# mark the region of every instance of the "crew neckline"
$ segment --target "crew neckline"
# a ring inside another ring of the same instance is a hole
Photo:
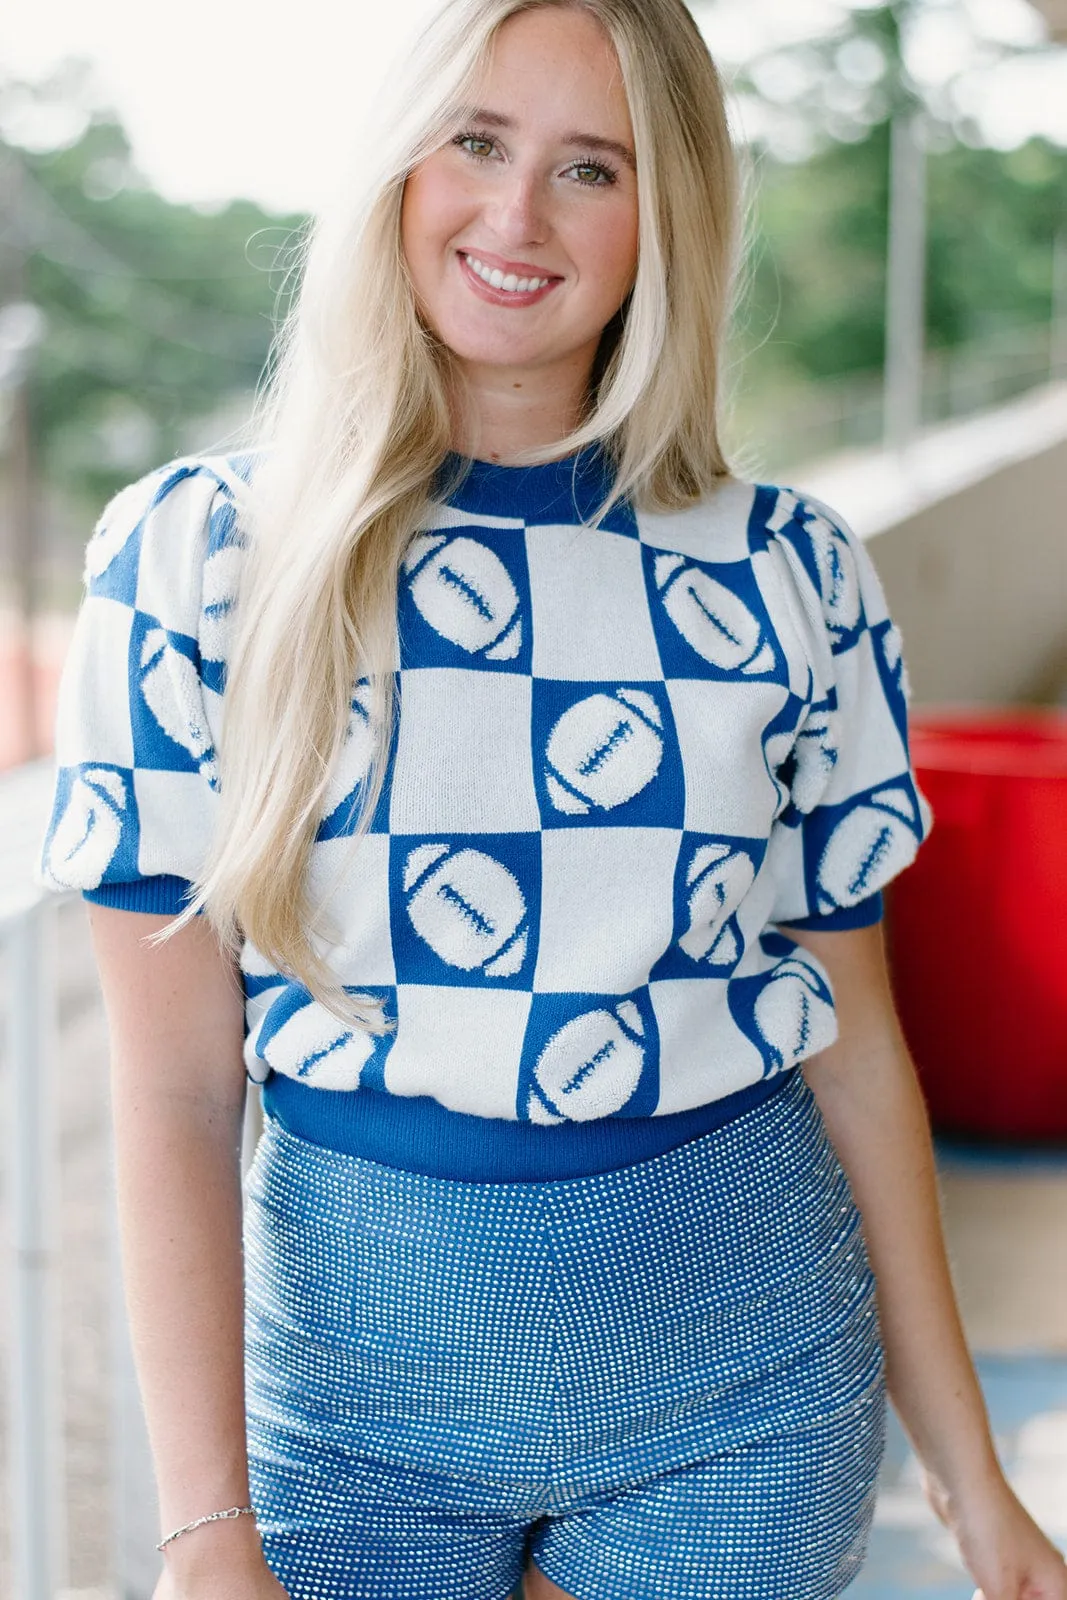
[[[576,467],[584,471],[586,467],[599,462],[605,454],[603,444],[594,442],[564,456],[544,462],[529,464],[499,461],[480,457],[469,457],[459,451],[451,450],[446,455],[446,465],[463,462],[470,471],[493,473],[542,474],[557,476],[562,472],[571,471]]]
[[[602,444],[594,443],[566,456],[547,462],[528,465],[487,461],[450,451],[442,464],[439,481],[450,505],[458,509],[530,521],[566,522],[587,521],[597,513],[609,493],[615,468]],[[463,474],[458,484],[454,481],[459,472]]]

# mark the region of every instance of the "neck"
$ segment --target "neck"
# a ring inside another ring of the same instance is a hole
[[[553,445],[567,437],[578,425],[588,388],[591,361],[584,351],[579,357],[563,366],[556,364],[544,369],[485,367],[462,365],[463,392],[454,405],[453,446],[459,453],[475,458],[504,463],[527,450]]]

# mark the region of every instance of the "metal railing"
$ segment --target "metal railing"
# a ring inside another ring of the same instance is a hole
[[[0,947],[5,975],[4,1038],[7,1073],[3,1120],[8,1243],[5,1277],[10,1309],[8,1415],[13,1591],[19,1600],[50,1600],[65,1569],[66,1533],[62,1477],[60,1361],[58,1343],[57,1250],[58,1157],[52,1127],[52,1076],[55,1058],[55,905],[46,901],[32,880],[33,851],[48,777],[47,764],[23,768],[5,778],[0,809]]]
[[[61,1350],[59,1004],[61,992],[61,922],[69,925],[75,897],[46,894],[33,883],[32,871],[42,833],[52,781],[51,762],[37,762],[0,776],[0,956],[3,966],[0,1009],[3,1025],[3,1157],[8,1226],[4,1274],[10,1311],[8,1341],[7,1488],[11,1594],[18,1600],[53,1600],[69,1586],[69,1508],[64,1423],[67,1397]],[[156,1514],[151,1463],[134,1373],[120,1285],[113,1185],[109,1163],[105,1192],[92,1195],[107,1237],[107,1282],[95,1299],[106,1308],[108,1438],[91,1489],[94,1507],[106,1523],[107,1587],[121,1600],[148,1600],[158,1573]]]
[[[842,451],[877,446],[885,436],[884,380],[880,371],[853,374],[803,385],[790,392],[778,385],[774,394],[741,391],[730,422],[729,437],[735,448],[755,455],[763,472],[790,469]],[[1067,324],[1007,324],[975,341],[950,349],[927,351],[923,361],[921,415],[923,425],[974,415],[1052,381],[1067,379]]]
[[[53,1600],[66,1567],[66,1523],[62,1479],[61,1397],[56,1280],[56,1216],[57,1156],[51,1121],[51,1079],[54,1062],[54,907],[37,900],[9,909],[0,923],[7,979],[6,1031],[8,1047],[7,1164],[10,1211],[9,1273],[11,1314],[10,1357],[10,1463],[13,1593],[22,1600]]]
[[[46,894],[31,879],[52,788],[53,766],[46,760],[0,775],[0,1014],[3,1025],[3,1095],[0,1106],[8,1219],[5,1276],[10,1313],[8,1343],[7,1492],[10,1538],[11,1594],[18,1600],[54,1600],[69,1588],[69,1494],[64,1429],[67,1392],[61,1355],[60,1146],[66,1128],[59,1082],[60,1004],[69,1010],[71,978],[61,970],[71,951],[67,941],[77,932],[76,965],[84,935],[74,920],[79,897]],[[94,1297],[105,1324],[106,1353],[104,1427],[109,1437],[98,1453],[98,1473],[90,1486],[96,1516],[106,1521],[106,1588],[120,1600],[149,1600],[160,1569],[154,1474],[132,1356],[121,1281],[114,1179],[109,1138],[106,1182],[91,1195],[107,1240],[103,1270],[108,1280]],[[243,1159],[247,1168],[261,1126],[258,1093],[248,1095]],[[95,1008],[102,1005],[98,992],[87,996]],[[85,1061],[72,1061],[72,1070],[84,1071]]]

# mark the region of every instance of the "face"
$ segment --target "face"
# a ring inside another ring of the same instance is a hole
[[[588,375],[601,334],[631,289],[637,265],[638,201],[630,115],[613,46],[597,22],[582,10],[542,8],[512,16],[497,32],[489,68],[476,89],[473,107],[448,142],[413,170],[406,183],[402,213],[402,245],[423,318],[466,369],[551,369]]]

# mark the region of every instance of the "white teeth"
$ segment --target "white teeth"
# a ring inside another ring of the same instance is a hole
[[[466,255],[465,259],[472,270],[484,281],[492,287],[505,292],[526,293],[545,287],[549,282],[549,278],[519,278],[515,273],[505,275],[500,269],[492,269],[472,255]]]

